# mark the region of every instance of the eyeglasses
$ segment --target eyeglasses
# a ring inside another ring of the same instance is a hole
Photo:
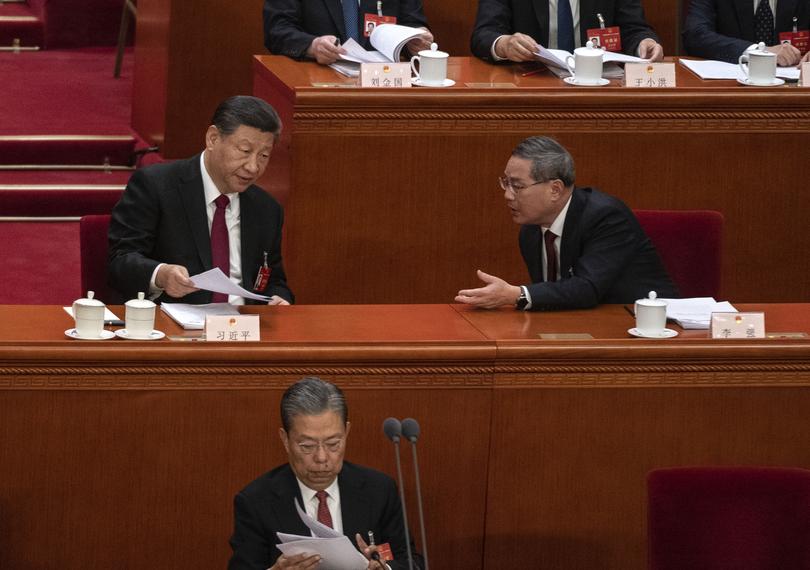
[[[323,448],[326,453],[336,453],[340,451],[344,443],[344,439],[331,440],[323,442],[316,442],[296,443],[297,446],[301,453],[305,455],[313,455],[319,448]]]
[[[532,186],[539,185],[548,181],[538,181],[531,184],[525,185],[515,185],[510,178],[505,175],[501,175],[498,179],[501,189],[505,191],[509,190],[517,196],[521,191]]]

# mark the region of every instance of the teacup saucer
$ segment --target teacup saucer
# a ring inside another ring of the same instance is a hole
[[[114,338],[115,334],[111,331],[103,329],[100,337],[87,337],[79,336],[75,328],[67,329],[64,334],[68,337],[72,339],[81,340],[108,340]]]
[[[762,87],[779,86],[784,84],[785,82],[782,78],[775,77],[771,83],[756,83],[752,82],[748,79],[742,79],[738,78],[737,82],[742,85],[756,87]]]
[[[672,338],[678,336],[678,332],[674,330],[666,328],[656,334],[642,334],[638,329],[634,327],[627,331],[630,335],[641,338],[663,339],[668,338]]]
[[[117,329],[114,334],[118,337],[124,339],[130,340],[149,341],[157,340],[161,339],[165,337],[165,333],[157,330],[153,330],[149,333],[148,337],[135,337],[130,335],[127,329]]]
[[[570,85],[585,87],[599,87],[608,85],[610,82],[610,80],[606,78],[600,78],[597,83],[579,83],[574,77],[570,76],[563,79],[564,82]]]
[[[455,81],[451,79],[447,78],[444,80],[442,85],[431,85],[423,84],[420,78],[415,78],[411,81],[413,85],[423,87],[434,87],[439,88],[450,87],[455,85]]]

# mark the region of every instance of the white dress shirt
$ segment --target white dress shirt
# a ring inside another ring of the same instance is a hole
[[[545,232],[549,230],[555,234],[554,247],[557,259],[556,276],[556,280],[559,281],[561,277],[560,264],[560,247],[565,221],[572,197],[570,195],[568,200],[563,208],[550,226],[541,226],[541,267],[544,281],[548,281],[546,252],[544,242]],[[532,305],[532,301],[531,296],[526,286],[520,286],[528,302],[524,310],[529,310]]]
[[[327,504],[332,520],[334,530],[342,534],[343,530],[342,521],[342,514],[340,502],[340,494],[337,477],[331,485],[324,490],[328,493]],[[296,478],[303,500],[304,506],[306,513],[314,519],[318,521],[318,510],[319,502],[316,495],[316,491],[308,487],[298,479]]]

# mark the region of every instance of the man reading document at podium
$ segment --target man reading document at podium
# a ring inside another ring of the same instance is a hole
[[[573,159],[566,149],[551,138],[538,136],[526,139],[515,148],[499,181],[508,208],[514,222],[520,224],[519,245],[533,283],[520,286],[511,284],[495,276],[478,271],[478,277],[485,283],[483,287],[458,291],[455,301],[485,308],[512,306],[519,310],[537,310],[542,311],[591,308],[603,303],[631,303],[655,290],[661,298],[678,298],[678,293],[666,271],[656,250],[630,209],[618,199],[588,187],[574,187],[575,172]]]
[[[277,532],[309,537],[310,531],[296,511],[295,500],[301,505],[309,516],[347,537],[367,559],[367,570],[403,570],[408,567],[403,516],[395,482],[383,473],[344,461],[350,427],[345,397],[339,387],[315,377],[307,377],[289,387],[282,397],[280,438],[289,462],[262,475],[237,494],[234,501],[234,532],[230,541],[233,553],[228,570],[302,570],[319,568],[320,557],[316,554],[282,555],[277,546],[280,542]],[[372,552],[385,552],[389,546],[394,559],[377,561],[372,558]],[[423,568],[422,558],[414,552],[414,568]],[[370,546],[366,540],[372,531],[377,546]]]
[[[345,51],[340,45],[351,38],[366,49],[373,49],[369,42],[370,32],[379,24],[397,24],[408,27],[424,29],[424,33],[407,44],[408,50],[413,54],[430,47],[433,37],[427,27],[421,0],[265,0],[263,12],[265,46],[272,54],[283,55],[296,59],[313,59],[324,65],[335,63]]]
[[[597,34],[603,23],[605,28],[614,28],[620,39],[620,46],[623,53],[659,62],[663,57],[663,49],[655,33],[646,21],[640,0],[509,0],[479,0],[477,16],[471,39],[471,51],[479,58],[490,61],[531,61],[535,59],[536,45],[573,52],[575,48],[584,46],[589,38]]]

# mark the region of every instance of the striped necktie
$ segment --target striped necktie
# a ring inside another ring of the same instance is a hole
[[[358,0],[342,0],[342,5],[346,35],[346,39],[352,38],[359,43],[362,43],[360,39],[359,12]]]
[[[569,0],[559,0],[557,6],[557,48],[569,52],[573,52],[575,44],[574,37],[574,29],[572,11]]]

